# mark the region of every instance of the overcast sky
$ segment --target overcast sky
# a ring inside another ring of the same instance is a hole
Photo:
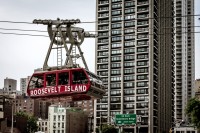
[[[82,22],[95,21],[95,9],[96,5],[95,0],[38,0],[0,0],[0,21],[31,22],[35,19],[57,19],[58,17],[62,19],[75,19],[79,18]],[[6,35],[0,33],[0,88],[4,87],[4,80],[6,77],[18,80],[18,91],[19,89],[19,78],[25,78],[30,75],[32,75],[34,69],[38,68],[42,68],[43,64],[50,41],[48,37],[34,37],[28,36]],[[85,39],[84,44],[83,42],[82,47],[87,62],[90,70],[94,72],[95,56],[95,39]],[[28,24],[24,24],[2,23],[0,22],[0,28],[12,29],[42,30],[46,30],[46,26],[42,25]],[[196,68],[195,77],[200,79],[200,63],[198,57],[200,57],[200,33],[195,33],[196,43],[196,59]],[[95,23],[90,23],[88,24],[84,23],[76,25],[83,28],[87,31],[95,31]],[[30,32],[10,31],[2,30],[0,29],[0,32],[8,33],[9,32],[19,33],[36,34],[43,34],[47,35],[47,33]],[[200,15],[200,11],[198,7],[200,6],[200,0],[196,0],[195,6],[197,7],[195,11],[195,15]],[[199,16],[195,17],[195,24],[200,26],[200,20],[198,20]],[[196,32],[200,32],[200,28],[195,28]]]

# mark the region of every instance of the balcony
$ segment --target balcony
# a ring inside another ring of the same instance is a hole
[[[147,7],[143,7],[145,8],[138,8],[137,12],[145,12],[149,11],[149,8]]]
[[[109,16],[109,14],[107,13],[102,13],[97,16],[100,18],[105,18]]]
[[[138,2],[137,5],[139,6],[144,5],[148,5],[149,4],[148,1],[140,1],[142,2]]]
[[[99,5],[104,5],[109,4],[109,1],[99,1]]]
[[[142,19],[150,17],[149,16],[149,14],[138,14],[138,19]]]
[[[109,7],[99,7],[98,11],[100,12],[109,11]]]
[[[144,28],[139,28],[138,27],[137,32],[148,32],[149,28],[148,30],[148,27]]]

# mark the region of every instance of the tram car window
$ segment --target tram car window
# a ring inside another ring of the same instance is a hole
[[[83,70],[78,70],[80,71],[72,71],[72,83],[75,84],[84,84],[88,83],[88,79],[87,79],[86,75]]]
[[[55,73],[53,74],[47,74],[46,77],[46,86],[55,86],[56,84],[56,74]]]
[[[68,85],[69,83],[69,72],[63,72],[58,74],[59,83],[57,84],[62,85]]]
[[[31,79],[29,87],[31,89],[37,88],[41,88],[44,87],[44,75],[42,74],[38,75],[34,75]]]

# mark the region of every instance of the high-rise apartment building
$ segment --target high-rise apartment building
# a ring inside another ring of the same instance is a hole
[[[195,68],[194,59],[194,29],[194,0],[174,0],[175,10],[175,18],[174,16],[175,28],[175,38],[174,36],[175,44],[175,119],[176,121],[181,120],[187,121],[187,117],[185,113],[185,108],[190,98],[195,95],[194,93],[195,75],[194,71],[195,73],[194,66]]]
[[[27,89],[27,87],[30,77],[29,75],[27,78],[20,78],[20,89],[22,93],[23,94],[27,95],[26,91]]]
[[[141,116],[140,128],[137,126],[123,126],[123,131],[131,133],[135,133],[139,131],[141,133],[155,133],[168,132],[172,124],[174,112],[174,42],[173,30],[174,22],[173,17],[174,9],[173,0],[97,0],[96,5],[96,21],[97,19],[96,29],[98,32],[98,37],[96,41],[96,73],[101,76],[107,86],[107,93],[103,98],[95,101],[94,126],[99,127],[101,123],[110,123],[115,114],[137,114],[137,116]],[[106,120],[101,118],[108,118]]]

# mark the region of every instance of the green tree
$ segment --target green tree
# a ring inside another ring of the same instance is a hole
[[[37,120],[38,119],[33,116],[31,116],[24,112],[17,112],[16,115],[18,117],[22,117],[27,118],[27,130],[26,128],[27,131],[25,132],[29,133],[33,133],[38,130]]]
[[[102,133],[117,133],[117,130],[114,126],[110,125],[103,125],[102,129]]]
[[[29,133],[33,133],[38,130],[37,119],[35,117],[31,116],[28,117],[27,126],[27,132]]]
[[[185,110],[187,115],[189,115],[191,117],[191,121],[194,125],[196,127],[199,129],[200,129],[200,100],[199,100],[196,98],[191,98],[188,103]]]

